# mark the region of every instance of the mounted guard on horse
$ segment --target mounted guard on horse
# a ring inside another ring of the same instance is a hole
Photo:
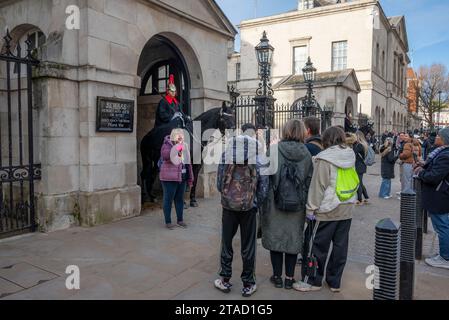
[[[193,156],[193,143],[199,143],[201,147],[201,153],[206,145],[202,143],[202,136],[205,131],[211,129],[219,129],[223,137],[226,129],[233,129],[235,125],[235,117],[233,108],[229,106],[224,102],[221,108],[216,108],[206,111],[194,120],[201,122],[201,137],[196,137],[193,133],[193,122],[191,118],[183,113],[182,107],[176,98],[177,89],[174,83],[174,76],[170,74],[167,94],[160,101],[157,108],[154,127],[142,140],[140,148],[142,159],[141,185],[142,187],[142,201],[154,201],[155,197],[152,193],[152,189],[158,170],[157,162],[159,162],[162,145],[166,136],[170,135],[173,129],[178,128],[186,130],[190,137],[190,155]],[[190,193],[190,205],[194,207],[198,206],[196,199],[196,187],[198,180],[198,176],[203,164],[195,164],[192,160],[194,175],[194,183]]]

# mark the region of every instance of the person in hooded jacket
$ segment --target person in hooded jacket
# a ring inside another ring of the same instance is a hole
[[[273,275],[270,280],[277,288],[291,289],[294,282],[294,275],[298,254],[302,253],[303,247],[303,233],[305,221],[305,215],[307,195],[313,171],[312,158],[307,148],[304,144],[305,132],[305,127],[303,121],[294,119],[287,122],[283,128],[282,139],[277,145],[272,146],[273,152],[277,152],[278,156],[273,158],[276,163],[277,172],[270,177],[270,186],[268,195],[266,212],[261,216],[262,236],[262,244],[264,248],[270,251],[271,260],[273,271]],[[303,202],[299,204],[300,210],[295,212],[288,212],[279,210],[276,205],[275,200],[275,188],[279,187],[281,183],[285,183],[285,181],[281,181],[281,171],[285,163],[295,170],[301,184],[299,187],[303,192],[304,197]],[[285,257],[285,284],[282,280],[284,259]]]
[[[303,292],[317,291],[321,289],[324,276],[332,292],[339,292],[341,288],[341,281],[348,254],[349,234],[356,195],[347,201],[341,202],[336,193],[336,185],[338,168],[348,169],[355,168],[355,153],[346,143],[345,131],[338,127],[331,127],[324,132],[322,139],[325,150],[316,156],[313,161],[314,169],[311,184],[309,190],[306,208],[308,223],[306,234],[315,234],[311,245],[307,239],[304,244],[304,251],[311,249],[312,255],[316,257],[318,265],[316,277],[306,277],[304,264],[303,268],[303,280],[294,284],[293,289]],[[332,243],[332,252],[328,260],[329,252]]]
[[[221,161],[218,167],[217,178],[217,190],[223,194],[225,182],[225,172],[229,165],[255,165],[257,170],[257,183],[254,201],[250,210],[246,211],[233,211],[223,207],[222,220],[222,231],[219,279],[216,279],[214,283],[215,288],[225,293],[230,293],[232,286],[231,281],[232,275],[233,249],[233,239],[240,226],[241,252],[243,264],[243,270],[241,275],[241,279],[243,283],[242,294],[243,297],[249,297],[255,293],[257,289],[255,273],[256,246],[257,228],[257,214],[258,208],[265,200],[268,191],[269,181],[269,176],[263,173],[263,166],[267,164],[260,151],[261,146],[256,139],[251,136],[255,136],[255,128],[250,124],[245,124],[242,128],[243,134],[232,138],[227,141],[225,151],[222,155]],[[242,193],[249,191],[242,189]]]

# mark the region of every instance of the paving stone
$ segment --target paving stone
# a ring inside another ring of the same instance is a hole
[[[59,276],[49,272],[41,269],[31,265],[27,263],[19,263],[14,265],[0,268],[0,277],[1,277],[22,287],[26,288],[30,288],[34,286],[53,279],[57,278]]]
[[[17,285],[13,283],[2,278],[0,278],[0,299],[8,296],[19,291],[23,290],[24,288]]]

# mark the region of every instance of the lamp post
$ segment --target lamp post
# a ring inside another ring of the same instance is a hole
[[[260,82],[259,87],[256,91],[255,101],[257,106],[256,109],[256,127],[259,129],[266,129],[274,127],[273,110],[273,105],[275,100],[273,97],[273,91],[270,80],[271,66],[274,49],[269,43],[269,39],[267,37],[266,31],[264,31],[259,43],[255,48],[259,69]]]
[[[317,106],[315,98],[313,91],[313,84],[315,80],[316,74],[316,68],[314,67],[310,57],[308,57],[308,61],[303,69],[302,68],[304,79],[307,85],[307,93],[305,98],[303,104],[304,115],[307,117],[312,116],[316,116]]]
[[[265,130],[265,139],[267,151],[269,155],[270,135],[270,128],[274,128],[274,99],[273,94],[274,94],[270,80],[271,66],[274,49],[269,42],[266,31],[264,31],[259,43],[255,48],[259,69],[260,82],[254,99],[256,104],[255,123],[256,128]]]

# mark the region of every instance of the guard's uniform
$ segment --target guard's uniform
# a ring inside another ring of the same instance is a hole
[[[155,128],[165,124],[169,123],[175,114],[177,112],[181,111],[179,103],[176,98],[169,95],[168,91],[176,92],[176,87],[174,83],[174,76],[170,74],[168,88],[166,96],[160,101],[156,112],[155,123]]]
[[[156,114],[155,123],[155,127],[158,127],[165,124],[169,123],[173,117],[175,113],[180,111],[179,107],[179,103],[176,98],[174,98],[167,94],[159,103]]]

